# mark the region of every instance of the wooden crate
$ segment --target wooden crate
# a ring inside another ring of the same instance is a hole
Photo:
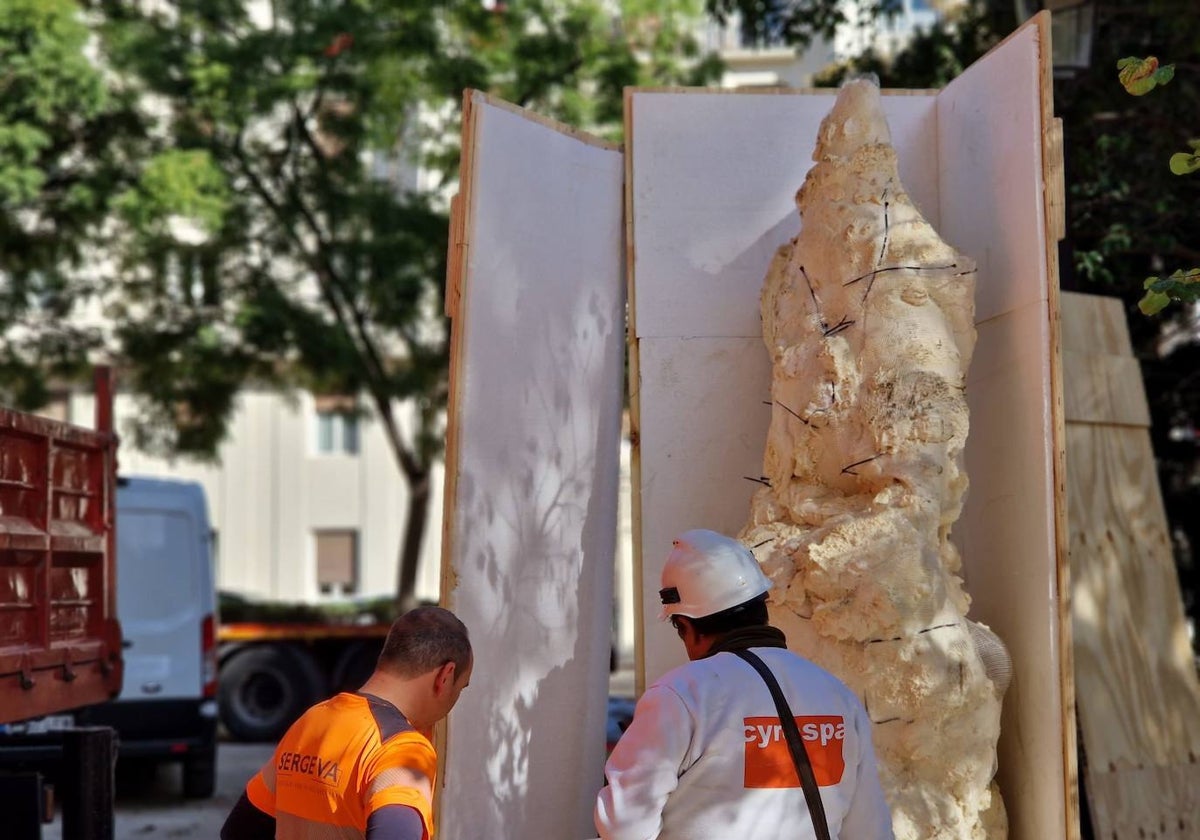
[[[770,370],[757,315],[759,289],[774,250],[800,230],[793,197],[810,165],[818,124],[833,102],[835,91],[734,92],[685,89],[630,89],[626,97],[626,150],[622,151],[476,93],[468,95],[462,192],[455,205],[447,299],[454,324],[442,598],[486,641],[471,686],[448,726],[444,781],[452,791],[472,791],[444,811],[443,837],[492,836],[588,837],[600,728],[589,729],[603,700],[616,503],[617,419],[621,410],[620,367],[623,272],[627,276],[634,533],[641,620],[638,635],[638,687],[684,660],[676,638],[656,622],[658,574],[674,534],[693,526],[736,532],[745,521],[765,441]],[[946,240],[978,261],[977,346],[967,385],[973,423],[965,458],[972,489],[954,537],[962,552],[973,617],[990,625],[1011,649],[1015,670],[1002,721],[999,778],[1016,840],[1076,837],[1073,688],[1066,598],[1066,543],[1056,248],[1061,232],[1061,134],[1051,115],[1048,15],[1041,14],[941,91],[890,91],[884,101],[907,190]]]

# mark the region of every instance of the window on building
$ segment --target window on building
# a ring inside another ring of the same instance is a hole
[[[344,530],[323,530],[315,532],[317,579],[318,589],[322,595],[343,596],[356,594],[358,590],[358,536],[356,530],[346,529]]]
[[[357,402],[353,397],[332,396],[315,396],[314,401],[316,412],[316,451],[321,454],[357,454],[359,450],[359,418]]]
[[[760,13],[754,20],[744,18],[740,22],[740,47],[747,49],[766,49],[786,46],[786,30],[785,3],[781,0],[767,0],[759,5]]]

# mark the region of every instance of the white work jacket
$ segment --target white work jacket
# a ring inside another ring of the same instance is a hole
[[[599,793],[594,818],[602,840],[810,840],[815,831],[770,691],[755,669],[732,653],[724,652],[675,668],[650,686],[636,705],[633,719],[606,763],[607,786]],[[817,778],[831,836],[845,840],[893,840],[890,811],[881,790],[866,712],[856,696],[833,675],[784,648],[752,648],[776,676],[798,725]]]

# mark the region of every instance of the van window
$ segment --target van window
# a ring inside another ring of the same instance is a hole
[[[195,553],[197,549],[196,527],[189,516],[175,512],[125,509],[121,511],[118,521],[118,613],[122,616],[134,615],[149,620],[174,618],[195,613],[201,603],[197,581]]]

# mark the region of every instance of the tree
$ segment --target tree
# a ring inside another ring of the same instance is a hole
[[[1009,3],[968,0],[968,2],[947,9],[937,25],[927,29],[918,29],[901,52],[889,57],[883,56],[872,49],[829,68],[816,81],[821,86],[837,85],[850,75],[870,73],[879,78],[881,86],[892,88],[938,88],[946,85],[1015,28],[1014,5]]]
[[[123,167],[116,139],[137,137],[139,128],[124,99],[107,88],[100,72],[84,55],[89,33],[78,6],[71,0],[8,0],[0,6],[0,328],[5,338],[0,350],[0,403],[33,410],[48,401],[46,378],[75,376],[86,363],[86,352],[101,341],[97,330],[65,320],[80,286],[90,284],[86,264],[99,237],[112,194],[121,185]]]
[[[706,0],[706,7],[714,19],[722,23],[737,23],[744,43],[761,45],[790,44],[802,49],[819,39],[833,39],[840,28],[847,26],[872,27],[878,19],[900,12],[903,5],[902,0],[857,0],[850,2],[823,0]]]
[[[342,2],[280,0],[269,6],[233,0],[185,0],[152,9],[135,0],[102,0],[104,59],[155,124],[156,146],[138,162],[135,182],[113,202],[119,223],[110,244],[117,266],[107,300],[128,382],[143,401],[135,441],[140,447],[212,456],[223,437],[237,394],[247,383],[284,390],[302,386],[320,394],[365,395],[409,488],[397,582],[398,606],[412,604],[419,550],[429,512],[431,469],[440,450],[446,391],[447,331],[441,315],[447,228],[443,186],[455,176],[460,95],[467,86],[482,89],[565,120],[611,133],[619,128],[624,85],[703,83],[713,78],[719,64],[703,57],[685,29],[701,10],[685,0],[665,4],[630,0],[617,21],[601,2],[526,2],[488,7],[477,0],[361,0]],[[417,180],[418,170],[439,175],[432,183]]]

